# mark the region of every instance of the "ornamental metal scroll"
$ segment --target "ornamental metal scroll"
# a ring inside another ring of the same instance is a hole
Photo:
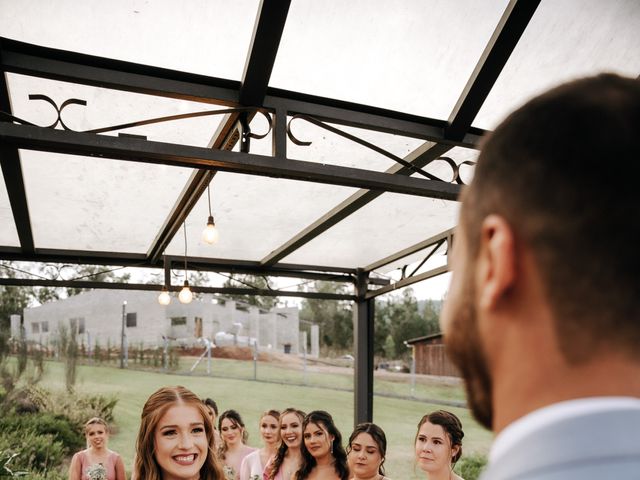
[[[256,139],[263,139],[272,131],[272,119],[270,113],[265,109],[254,107],[242,107],[217,110],[210,110],[152,118],[110,126],[80,131],[69,128],[62,119],[62,112],[68,105],[76,105],[87,106],[87,101],[80,99],[69,99],[65,101],[59,106],[54,100],[47,96],[42,94],[29,94],[29,100],[43,100],[53,106],[57,113],[57,118],[55,122],[47,126],[40,126],[5,112],[0,112],[0,118],[4,120],[9,120],[21,124],[32,126],[37,126],[44,128],[54,129],[59,123],[64,130],[80,133],[92,133],[96,134],[153,124],[185,119],[234,113],[249,113],[254,112],[262,114],[266,118],[268,125],[267,133],[261,134],[250,132],[245,133],[248,137]]]
[[[431,180],[439,181],[447,183],[456,183],[461,185],[465,184],[460,175],[460,169],[463,165],[472,166],[477,162],[469,161],[464,161],[457,165],[451,157],[438,157],[429,161],[428,164],[437,161],[444,161],[452,170],[452,179],[448,182],[401,158],[388,151],[369,142],[307,115],[298,114],[291,117],[287,125],[287,137],[295,144],[301,146],[309,146],[313,142],[297,139],[290,128],[293,121],[298,119],[306,121],[310,123],[356,143],[374,151],[396,162],[415,173],[417,173]]]

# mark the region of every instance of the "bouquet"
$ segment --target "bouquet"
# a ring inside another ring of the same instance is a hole
[[[102,463],[98,463],[87,468],[86,473],[90,480],[107,480],[107,475],[105,467]]]
[[[223,469],[224,475],[226,480],[236,480],[236,475],[235,471],[232,467],[225,465],[223,465]]]

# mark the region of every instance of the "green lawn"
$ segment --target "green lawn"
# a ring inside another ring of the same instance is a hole
[[[303,373],[282,368],[259,364],[257,381],[253,380],[253,363],[215,359],[212,375],[224,375],[224,377],[202,375],[203,367],[199,365],[196,376],[158,373],[149,371],[121,370],[112,366],[79,366],[76,388],[77,392],[98,393],[117,396],[118,402],[114,412],[117,432],[110,439],[110,447],[123,455],[127,472],[131,471],[135,440],[142,406],[149,395],[161,386],[181,384],[203,397],[208,396],[214,398],[222,410],[233,408],[239,411],[245,420],[250,435],[249,444],[259,446],[258,423],[260,413],[270,408],[283,409],[291,405],[305,411],[324,409],[331,413],[346,440],[353,426],[353,393],[332,388],[352,389],[353,380],[349,375],[307,374],[307,384],[319,386],[296,386],[262,381],[292,382],[305,380]],[[413,442],[417,422],[425,412],[444,407],[420,401],[374,396],[374,421],[384,429],[388,437],[387,474],[396,480],[419,478],[414,474],[413,455]],[[445,407],[460,416],[465,430],[464,453],[487,453],[492,435],[476,424],[464,408]],[[425,395],[425,398],[460,399],[464,397],[461,387],[436,385],[431,388],[426,384],[416,384],[416,394]],[[57,362],[46,362],[45,375],[41,383],[45,388],[62,389],[64,384],[64,365]],[[376,381],[375,391],[388,390],[392,393],[409,394],[410,390],[408,384],[386,381]]]

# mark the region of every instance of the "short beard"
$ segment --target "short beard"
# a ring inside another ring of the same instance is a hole
[[[491,397],[492,383],[477,324],[477,314],[474,302],[475,294],[472,277],[473,268],[468,268],[464,273],[464,282],[462,298],[458,299],[459,305],[455,305],[449,330],[450,334],[445,340],[449,357],[459,370],[465,382],[466,393],[469,406],[476,420],[487,429],[492,429],[493,419],[493,409]]]

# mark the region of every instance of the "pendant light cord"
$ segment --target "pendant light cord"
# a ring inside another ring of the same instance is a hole
[[[187,221],[183,222],[184,232],[184,240],[185,246],[184,253],[185,251],[184,260],[185,280],[186,281],[187,279],[187,241],[186,226],[186,222]]]
[[[211,207],[210,188],[210,184],[208,184],[207,187],[208,201],[209,215],[211,218],[212,214]]]

